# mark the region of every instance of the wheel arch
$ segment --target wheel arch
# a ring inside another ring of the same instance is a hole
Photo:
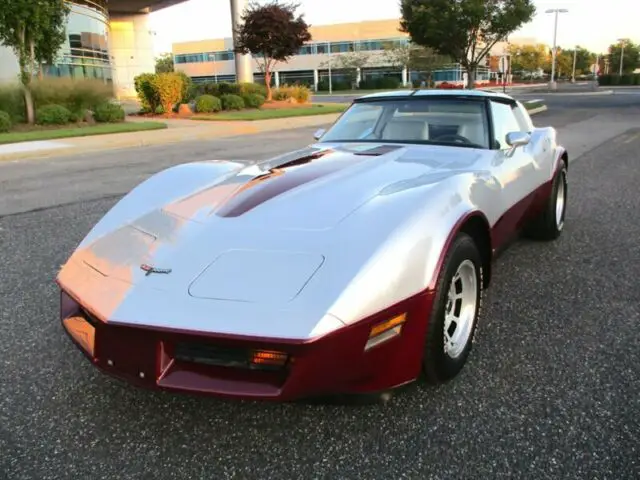
[[[471,237],[479,250],[482,259],[483,277],[483,289],[489,286],[492,274],[492,268],[493,252],[490,226],[486,216],[481,212],[476,210],[467,213],[460,218],[451,230],[440,253],[440,256],[436,270],[437,274],[433,277],[431,289],[434,289],[443,272],[444,261],[449,250],[454,240],[459,233],[465,233]]]

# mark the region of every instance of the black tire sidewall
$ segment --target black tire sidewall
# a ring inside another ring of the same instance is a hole
[[[563,231],[566,219],[568,191],[567,171],[566,167],[563,163],[556,174],[552,196],[549,215],[551,224],[549,227],[555,229],[558,235]],[[559,229],[556,219],[556,209],[558,197],[558,190],[561,183],[564,183],[564,203],[562,215],[562,223]]]
[[[483,279],[482,260],[479,252],[472,238],[464,233],[459,233],[449,249],[443,265],[443,269],[437,285],[436,294],[427,329],[423,359],[423,369],[429,382],[433,383],[444,382],[456,376],[463,368],[471,351],[482,307],[483,291]],[[462,353],[455,359],[448,356],[444,351],[444,333],[445,311],[448,291],[451,281],[459,266],[464,260],[471,260],[475,266],[477,285],[476,312],[472,329],[466,346]]]

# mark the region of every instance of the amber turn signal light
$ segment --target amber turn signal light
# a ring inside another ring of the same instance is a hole
[[[395,337],[400,335],[403,326],[406,320],[406,312],[390,319],[375,325],[371,329],[368,340],[365,346],[365,351],[370,349]]]

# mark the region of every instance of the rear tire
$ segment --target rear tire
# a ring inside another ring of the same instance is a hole
[[[443,266],[442,274],[437,284],[435,301],[428,322],[423,359],[423,370],[428,383],[435,384],[446,382],[457,376],[466,363],[471,350],[482,306],[483,284],[482,258],[474,241],[468,234],[459,233],[447,253]]]
[[[543,210],[538,217],[533,220],[527,227],[524,232],[526,237],[536,240],[547,241],[556,240],[561,234],[564,228],[567,200],[567,168],[563,161],[562,165],[555,176],[553,182],[552,190]]]

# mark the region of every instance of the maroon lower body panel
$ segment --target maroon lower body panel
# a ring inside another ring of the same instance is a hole
[[[61,295],[61,314],[63,326],[76,345],[94,365],[106,373],[142,387],[236,398],[286,401],[322,395],[379,392],[414,381],[420,374],[427,318],[433,304],[433,292],[426,291],[355,324],[311,341],[299,341],[240,337],[123,325],[105,322],[91,317],[78,302],[62,290]],[[365,348],[372,326],[404,313],[407,317],[400,335],[365,352]],[[285,366],[264,368],[258,365],[248,365],[246,359],[256,350],[281,352],[289,356]]]

